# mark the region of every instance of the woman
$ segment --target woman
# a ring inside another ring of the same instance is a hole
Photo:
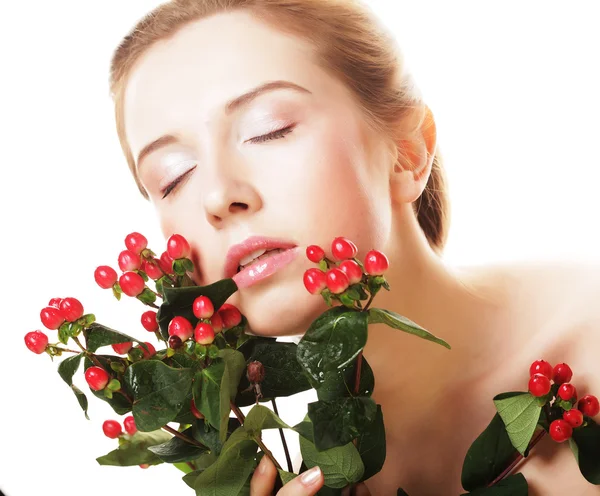
[[[326,247],[335,236],[343,235],[355,241],[361,254],[374,247],[385,252],[390,260],[389,281],[393,291],[378,296],[378,306],[401,313],[452,344],[452,352],[374,324],[364,354],[378,378],[373,399],[381,404],[386,421],[387,457],[383,470],[360,489],[375,495],[393,495],[400,486],[413,495],[459,494],[461,464],[467,449],[495,413],[491,398],[499,392],[524,389],[530,362],[540,357],[552,362],[567,361],[577,372],[582,394],[600,390],[600,373],[592,352],[600,337],[590,331],[600,315],[592,315],[591,296],[600,286],[600,276],[587,291],[589,301],[568,299],[579,275],[574,268],[516,267],[451,268],[440,259],[448,230],[449,212],[433,114],[418,96],[393,41],[361,3],[349,0],[177,0],[160,6],[142,20],[120,44],[111,63],[111,85],[121,146],[142,194],[154,204],[164,236],[180,232],[192,243],[196,283],[203,285],[234,275],[241,288],[231,300],[247,317],[254,333],[267,336],[300,335],[325,308],[323,301],[306,293],[301,275],[311,265],[302,254],[310,243]],[[554,456],[554,444],[546,438],[522,469],[534,494],[598,494],[579,474],[566,449]],[[252,478],[252,495],[260,496],[272,493],[276,471],[266,458]],[[286,485],[278,495],[314,495],[324,482],[319,471],[307,485],[298,478]],[[251,270],[252,261],[261,255],[268,269],[258,274]],[[569,318],[575,314],[582,319],[575,325]]]

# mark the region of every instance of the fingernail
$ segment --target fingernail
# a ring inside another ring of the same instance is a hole
[[[267,466],[266,468],[265,456],[264,455],[259,464],[259,472],[260,474],[264,474],[266,471]]]
[[[321,473],[320,467],[316,466],[315,466],[301,475],[301,482],[305,485],[312,485],[319,477]]]

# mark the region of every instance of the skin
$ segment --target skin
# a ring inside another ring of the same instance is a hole
[[[149,194],[165,237],[180,232],[190,241],[197,270],[193,279],[204,286],[222,278],[225,251],[253,234],[292,240],[303,250],[312,243],[328,248],[334,236],[346,235],[359,246],[359,257],[374,247],[387,253],[391,269],[386,275],[393,292],[378,295],[375,305],[404,315],[452,344],[452,351],[376,324],[371,326],[364,354],[378,379],[372,399],[381,404],[386,421],[387,459],[382,471],[361,486],[359,494],[394,494],[399,486],[415,494],[460,494],[460,472],[465,451],[495,413],[491,398],[499,392],[524,388],[523,372],[536,357],[568,362],[584,376],[585,386],[600,386],[592,377],[596,361],[573,346],[563,353],[571,336],[564,331],[568,319],[550,318],[565,294],[549,293],[553,281],[543,280],[542,274],[516,268],[457,269],[448,267],[430,248],[412,212],[412,203],[421,195],[429,176],[436,145],[435,121],[430,111],[414,140],[389,143],[371,131],[347,88],[316,65],[312,48],[303,40],[285,34],[241,12],[217,15],[189,25],[167,42],[156,43],[136,64],[125,89],[125,132],[135,158],[145,145],[165,134],[176,134],[180,140],[150,154],[138,165],[140,179]],[[322,299],[306,293],[301,276],[313,264],[300,255],[294,262],[262,282],[237,292],[230,300],[247,316],[253,333],[270,336],[301,334],[326,307]],[[546,495],[560,487],[591,495],[589,484],[565,485],[567,480],[582,480],[575,465],[548,475],[541,461],[531,463],[523,470],[533,490]],[[266,93],[231,114],[224,112],[226,102],[267,81],[288,80],[311,92],[280,89]],[[252,480],[252,496],[271,495],[277,471],[265,456]],[[310,487],[302,484],[299,476],[278,492],[282,496],[314,495],[324,482],[320,475]],[[293,124],[292,132],[279,139],[255,144],[247,140]],[[173,179],[196,166],[164,200],[161,192]],[[394,168],[393,147],[405,149],[411,159]],[[532,309],[531,295],[546,296],[547,306]],[[429,417],[442,409],[446,414],[433,424]],[[468,421],[456,422],[465,415],[468,404]],[[510,356],[510,369],[503,365]]]

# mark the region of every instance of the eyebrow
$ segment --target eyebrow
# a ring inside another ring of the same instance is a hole
[[[312,94],[309,90],[292,82],[283,80],[278,80],[265,83],[235,98],[227,103],[224,108],[226,116],[248,104],[260,95],[269,91],[280,89],[292,89],[302,93]],[[179,142],[179,138],[171,134],[167,134],[162,136],[143,147],[138,155],[137,162],[137,169],[139,170],[140,165],[147,156],[161,148]]]

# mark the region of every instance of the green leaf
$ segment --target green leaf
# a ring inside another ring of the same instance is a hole
[[[122,293],[122,291],[119,286],[116,282],[114,286],[113,284],[112,290],[114,297],[119,301],[120,301]]]
[[[315,444],[319,451],[324,450],[338,446],[342,446],[359,436],[360,432],[373,422],[377,411],[377,404],[370,397],[348,397],[324,401],[313,402],[308,404],[308,415],[313,424]]]
[[[253,339],[240,349],[247,358],[246,364],[256,360],[262,363],[265,370],[265,377],[260,386],[263,397],[260,401],[266,401],[277,397],[290,396],[312,388],[301,366],[296,358],[297,344],[288,342],[278,342],[272,339],[263,340]],[[234,402],[239,406],[247,406],[256,403],[254,391],[245,391],[250,384],[247,379],[245,374],[242,374],[239,384],[239,391]]]
[[[247,413],[244,423],[244,427],[251,436],[259,435],[261,430],[265,429],[284,428],[292,429],[292,428],[276,415],[273,411],[266,407],[261,405],[256,405]]]
[[[208,447],[199,447],[183,440],[178,437],[172,437],[170,440],[164,443],[147,448],[156,455],[163,461],[169,463],[185,462],[194,460],[200,456],[203,453],[208,451]],[[183,435],[193,439],[193,428],[191,427],[182,432]]]
[[[281,477],[282,481],[284,485],[291,481],[296,477],[297,477],[297,474],[293,473],[280,469],[278,469],[278,471]]]
[[[585,479],[592,484],[596,485],[600,485],[600,426],[590,419],[587,419],[588,425],[573,430],[572,440],[571,445],[581,472]]]
[[[317,385],[323,382],[325,372],[343,368],[351,362],[365,346],[367,339],[367,313],[349,309],[344,307],[334,307],[325,312],[313,322],[298,344],[297,351],[297,359],[307,373]]]
[[[174,316],[182,316],[186,318],[194,325],[199,321],[193,314],[192,305],[196,297],[203,295],[208,297],[212,302],[215,309],[220,308],[230,296],[239,289],[232,279],[224,279],[207,286],[193,286],[178,288],[163,287],[163,302],[157,314],[157,318],[163,338],[168,341],[168,325]]]
[[[86,395],[78,388],[74,385],[71,385],[71,388],[75,395],[78,401],[80,406],[84,412],[85,416],[87,420],[90,420],[88,414],[88,401]]]
[[[94,353],[98,348],[114,344],[129,342],[141,342],[130,336],[117,331],[98,323],[92,323],[84,332],[87,350]]]
[[[59,327],[58,334],[58,338],[61,343],[66,345],[70,337],[70,323],[66,322]]]
[[[74,375],[78,369],[80,365],[81,360],[85,354],[81,353],[65,359],[58,365],[58,372],[61,377],[69,386],[73,385],[72,379]]]
[[[136,432],[131,439],[123,442],[118,448],[105,455],[96,459],[100,465],[125,466],[135,466],[141,464],[146,464],[155,465],[163,462],[153,453],[148,448],[152,446],[160,445],[172,438],[169,434],[161,430],[150,432]]]
[[[194,463],[197,469],[189,473],[181,479],[191,488],[194,489],[194,485],[197,478],[204,470],[217,461],[217,456],[211,453],[203,453],[199,458],[194,461]]]
[[[384,421],[381,407],[378,403],[376,414],[374,420],[362,430],[357,440],[357,447],[365,468],[364,473],[360,480],[362,482],[372,477],[376,474],[381,471],[386,458],[386,443]]]
[[[188,272],[193,272],[194,270],[194,265],[191,259],[186,258],[182,260],[182,261],[184,269]]]
[[[442,339],[435,336],[417,324],[405,317],[393,312],[384,309],[372,308],[368,310],[369,318],[369,323],[382,323],[388,325],[389,327],[397,329],[444,346],[448,349],[451,349],[450,345]]]
[[[201,473],[197,477],[194,482],[194,486],[197,495],[208,496],[227,496],[238,494],[248,478],[254,467],[254,459],[258,446],[254,441],[250,440],[247,431],[241,427],[234,431],[223,446],[221,453],[218,459]]]
[[[515,458],[518,454],[509,437],[504,422],[497,412],[491,422],[472,444],[467,453],[463,465],[461,479],[462,485],[465,490],[470,491],[481,487],[485,487],[499,476]]]
[[[215,455],[219,455],[224,444],[220,442],[219,435],[219,431],[209,424],[203,419],[195,419],[195,421],[192,425],[192,433],[194,438],[201,443],[209,448]],[[237,418],[229,418],[227,431],[229,435],[241,426]]]
[[[316,390],[319,400],[329,400],[337,398],[352,396],[354,395],[354,388],[356,360],[342,370],[334,370],[325,373],[323,383],[319,385],[318,389]],[[361,367],[358,396],[371,396],[374,389],[375,381],[372,369],[363,354]]]
[[[302,457],[307,467],[311,468],[317,465],[321,468],[324,476],[325,485],[334,488],[342,488],[349,484],[359,481],[364,473],[364,466],[359,453],[356,448],[351,442],[345,445],[322,451],[318,451],[313,443],[312,443],[300,435],[299,440]]]
[[[523,474],[517,473],[506,478],[500,481],[490,488],[486,487],[478,489],[472,492],[466,493],[461,496],[487,496],[528,496],[528,484]]]
[[[155,302],[156,300],[156,296],[154,292],[150,289],[149,288],[145,288],[140,294],[136,296],[137,299],[142,302],[146,304],[151,304]]]
[[[178,369],[170,367],[157,360],[145,360],[133,364],[127,369],[124,378],[133,394],[133,406],[132,411],[137,427],[140,431],[151,431],[159,428],[176,418],[191,388],[193,373],[191,369]]]
[[[235,400],[241,375],[246,370],[246,365],[244,357],[242,353],[236,350],[230,349],[223,349],[218,352],[218,356],[222,358],[224,362],[224,368],[220,386],[220,425],[219,429],[220,433],[220,440],[223,444],[226,439],[229,415],[231,410],[230,403]]]
[[[494,403],[499,414],[503,421],[512,444],[520,453],[524,455],[532,438],[540,417],[542,407],[537,403],[537,398],[528,393],[524,393],[514,396],[499,395],[494,398]]]
[[[96,397],[108,403],[118,415],[123,415],[131,411],[132,406],[130,402],[123,394],[119,393],[115,394],[111,399],[105,396],[105,390],[95,391],[90,389],[91,393]],[[126,365],[127,361],[123,358],[111,355],[95,355],[95,358],[110,375],[112,371],[112,364],[119,364]],[[95,365],[88,357],[84,357],[84,370],[86,370],[90,367]],[[122,384],[123,390],[128,395],[132,394],[127,384]]]
[[[225,364],[223,360],[219,360],[214,362],[208,367],[204,369],[195,377],[194,392],[194,398],[196,405],[200,412],[204,415],[207,422],[217,429],[219,429],[221,424],[220,388],[225,368]]]

